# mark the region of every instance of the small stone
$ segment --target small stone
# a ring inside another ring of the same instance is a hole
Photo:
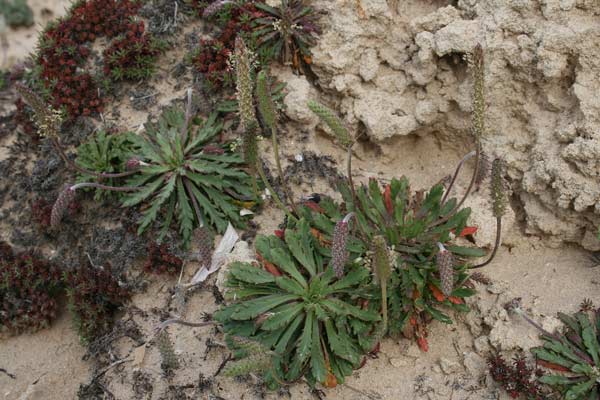
[[[471,376],[476,377],[485,374],[486,370],[486,363],[485,359],[476,353],[470,352],[465,355],[464,362],[465,367],[467,371]]]
[[[372,80],[376,77],[379,67],[379,62],[376,50],[372,48],[368,48],[362,55],[359,64],[359,72],[362,78],[367,82]]]
[[[490,348],[489,341],[487,336],[481,336],[475,339],[474,340],[474,346],[475,350],[479,353],[483,353],[487,352]]]
[[[441,358],[439,362],[440,367],[443,372],[447,375],[457,373],[461,370],[461,367],[459,363],[455,361],[447,359],[448,358]]]
[[[397,368],[401,368],[415,365],[415,360],[413,359],[404,358],[398,357],[394,357],[389,359],[390,364],[394,367]]]
[[[498,282],[494,281],[489,285],[487,287],[488,292],[492,293],[493,294],[500,294],[504,293],[508,290],[508,286],[506,282]]]

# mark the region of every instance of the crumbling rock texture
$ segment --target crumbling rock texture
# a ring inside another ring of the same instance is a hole
[[[525,214],[525,233],[543,236],[549,245],[557,245],[564,241],[578,243],[589,249],[597,249],[600,244],[594,237],[600,222],[600,36],[600,3],[594,0],[463,0],[456,2],[424,0],[314,0],[314,6],[326,12],[324,32],[313,52],[313,69],[321,86],[349,125],[357,132],[366,132],[371,141],[394,143],[389,139],[405,135],[437,135],[443,144],[458,147],[468,143],[471,105],[471,80],[465,55],[481,42],[486,55],[487,130],[482,140],[486,153],[506,158],[515,201],[520,202]],[[395,2],[398,9],[390,9]]]

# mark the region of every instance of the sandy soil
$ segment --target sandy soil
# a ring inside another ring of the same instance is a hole
[[[235,399],[278,398],[308,399],[316,397],[304,384],[291,386],[288,394],[264,394],[254,379],[232,380],[214,375],[227,355],[214,328],[169,327],[169,332],[181,365],[171,377],[163,377],[158,350],[151,345],[154,329],[165,314],[176,311],[171,303],[171,292],[178,280],[147,277],[148,289],[142,294],[137,294],[121,315],[116,325],[125,329],[130,323],[140,331],[144,344],[122,335],[107,345],[108,353],[101,356],[105,366],[119,360],[128,360],[98,374],[97,365],[79,342],[66,311],[50,328],[34,334],[0,339],[0,367],[9,373],[0,372],[0,398],[8,400],[45,399],[75,399],[79,387],[93,382],[101,386],[106,396],[89,398],[142,399]],[[431,324],[429,341],[431,350],[427,353],[420,352],[415,344],[405,340],[387,340],[382,343],[381,352],[348,379],[347,384],[323,392],[324,397],[330,399],[442,399],[465,400],[505,398],[486,377],[485,363],[481,364],[487,347],[475,344],[481,335],[487,344],[486,332],[480,335],[474,333],[474,322],[461,315],[454,326]],[[575,247],[549,248],[537,239],[515,232],[511,248],[503,247],[495,261],[484,270],[493,283],[489,286],[479,286],[482,303],[494,304],[505,298],[520,297],[538,318],[553,315],[557,310],[574,311],[584,297],[599,300],[600,278],[587,253]],[[371,145],[357,146],[354,172],[360,181],[373,177],[386,180],[404,173],[419,187],[428,187],[453,169],[464,149],[444,150],[434,135],[399,139],[383,150]],[[173,90],[175,82],[168,77],[173,63],[182,56],[183,48],[167,53],[167,60],[151,83],[157,94],[156,103],[146,112],[136,111],[131,107],[127,93],[121,96],[114,108],[118,113],[108,112],[105,117],[124,129],[135,129],[160,107],[183,94],[184,88]],[[285,165],[293,165],[295,157],[303,152],[331,155],[343,171],[344,154],[322,133],[304,135],[293,127],[281,136]],[[188,295],[183,319],[199,321],[203,314],[215,311],[217,307],[212,277],[207,284]],[[8,64],[13,64],[34,48],[36,36],[34,28],[9,32]],[[37,24],[44,24],[50,17],[41,11],[45,6],[53,17],[61,14],[68,1],[33,1]],[[260,233],[270,233],[282,219],[281,212],[269,206],[256,217]],[[299,196],[328,191],[328,185],[322,178],[298,186],[295,194]],[[536,334],[521,321],[512,319],[515,331],[535,342]],[[191,277],[199,265],[187,263],[183,280]],[[261,144],[268,155],[269,142]]]

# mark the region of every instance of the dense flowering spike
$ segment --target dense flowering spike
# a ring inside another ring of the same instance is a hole
[[[133,157],[126,161],[126,170],[130,171],[135,170],[139,168],[141,164],[141,162],[138,158],[134,157]]]
[[[235,55],[236,77],[237,96],[241,123],[243,131],[248,131],[249,126],[256,122],[255,110],[253,100],[252,62],[249,50],[241,37],[237,37],[235,41]]]
[[[341,278],[344,274],[344,269],[346,262],[347,264],[349,254],[347,248],[347,242],[349,234],[349,221],[354,215],[354,213],[350,213],[344,218],[336,223],[333,234],[333,241],[331,251],[332,255],[331,264],[337,278]]]
[[[33,109],[35,113],[37,118],[41,119],[48,111],[46,103],[42,99],[39,95],[29,88],[21,84],[17,83],[15,86],[18,92],[22,97],[25,102]]]
[[[318,116],[331,130],[337,138],[343,147],[347,147],[351,146],[353,142],[348,131],[341,120],[335,114],[332,110],[327,107],[323,105],[313,101],[309,101],[308,106],[312,112]]]
[[[272,131],[276,128],[277,116],[276,108],[272,98],[267,77],[265,71],[260,71],[257,77],[257,87],[256,89],[259,109],[265,123]]]
[[[477,174],[475,180],[475,184],[478,189],[487,177],[490,171],[491,166],[490,165],[489,159],[486,153],[480,150],[479,163],[477,170]]]
[[[238,361],[230,363],[223,371],[224,376],[230,377],[234,377],[246,375],[252,372],[263,372],[267,370],[271,367],[271,361],[270,356],[263,354],[255,354],[247,357]]]
[[[391,273],[391,262],[389,250],[385,239],[382,235],[378,235],[373,238],[373,256],[374,272],[378,281],[380,282],[387,281]]]
[[[213,248],[213,238],[209,229],[205,226],[197,228],[194,234],[195,235],[195,239],[198,244],[198,259],[203,266],[210,266],[212,260]]]
[[[258,144],[257,140],[258,124],[255,122],[253,122],[243,131],[242,136],[242,150],[245,162],[254,169],[258,160]]]
[[[477,45],[470,57],[470,65],[473,71],[473,84],[472,103],[473,107],[472,124],[473,135],[478,139],[485,134],[485,120],[484,122],[485,104],[484,89],[485,85],[484,64],[484,57],[481,45]]]
[[[498,158],[493,161],[491,171],[491,187],[492,207],[493,215],[497,218],[501,218],[505,214],[506,208],[506,190],[504,178],[504,161]]]
[[[75,191],[71,185],[66,185],[63,189],[59,194],[52,208],[51,217],[51,226],[56,227],[60,224],[62,220],[67,213],[70,205],[75,198]]]
[[[155,342],[159,350],[162,360],[161,364],[161,368],[165,371],[171,371],[179,368],[179,362],[176,354],[174,350],[172,342],[167,329],[163,329],[156,337]]]
[[[454,286],[454,261],[452,253],[446,249],[441,243],[438,243],[439,251],[436,256],[436,263],[440,276],[441,287],[442,293],[446,296],[450,296],[453,290]]]

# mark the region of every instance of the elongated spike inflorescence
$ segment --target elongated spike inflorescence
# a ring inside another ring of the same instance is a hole
[[[492,162],[491,173],[491,186],[492,208],[493,214],[496,218],[500,218],[506,213],[506,187],[504,179],[504,160],[497,158]]]
[[[277,112],[270,90],[267,75],[264,70],[258,73],[257,80],[256,95],[257,93],[258,104],[260,113],[267,127],[272,130],[276,129],[277,117]]]
[[[333,241],[331,250],[332,254],[331,265],[338,279],[344,275],[344,269],[348,259],[349,253],[347,249],[347,243],[350,229],[349,228],[349,221],[354,215],[354,213],[350,213],[345,217],[336,223],[333,234]]]
[[[438,243],[439,250],[436,256],[436,263],[440,276],[440,282],[442,293],[446,296],[450,296],[454,288],[454,258],[451,252],[446,249],[441,243]]]
[[[56,227],[60,224],[65,215],[67,214],[69,206],[75,198],[76,193],[71,184],[66,184],[63,188],[59,194],[52,208],[51,215],[51,226]]]
[[[39,95],[24,85],[18,84],[16,86],[17,90],[27,104],[31,106],[34,112],[35,122],[39,130],[38,135],[44,137],[57,137],[62,123],[62,116],[59,110],[56,110],[47,105]]]
[[[353,141],[348,131],[341,120],[335,114],[331,109],[319,103],[313,101],[309,101],[308,104],[309,109],[321,119],[331,130],[344,148],[350,147],[353,143]]]
[[[470,57],[469,62],[473,72],[473,84],[472,103],[473,107],[472,120],[472,128],[474,136],[479,140],[485,134],[485,123],[484,119],[485,109],[485,97],[484,90],[485,86],[484,63],[484,55],[481,45],[477,45]]]

